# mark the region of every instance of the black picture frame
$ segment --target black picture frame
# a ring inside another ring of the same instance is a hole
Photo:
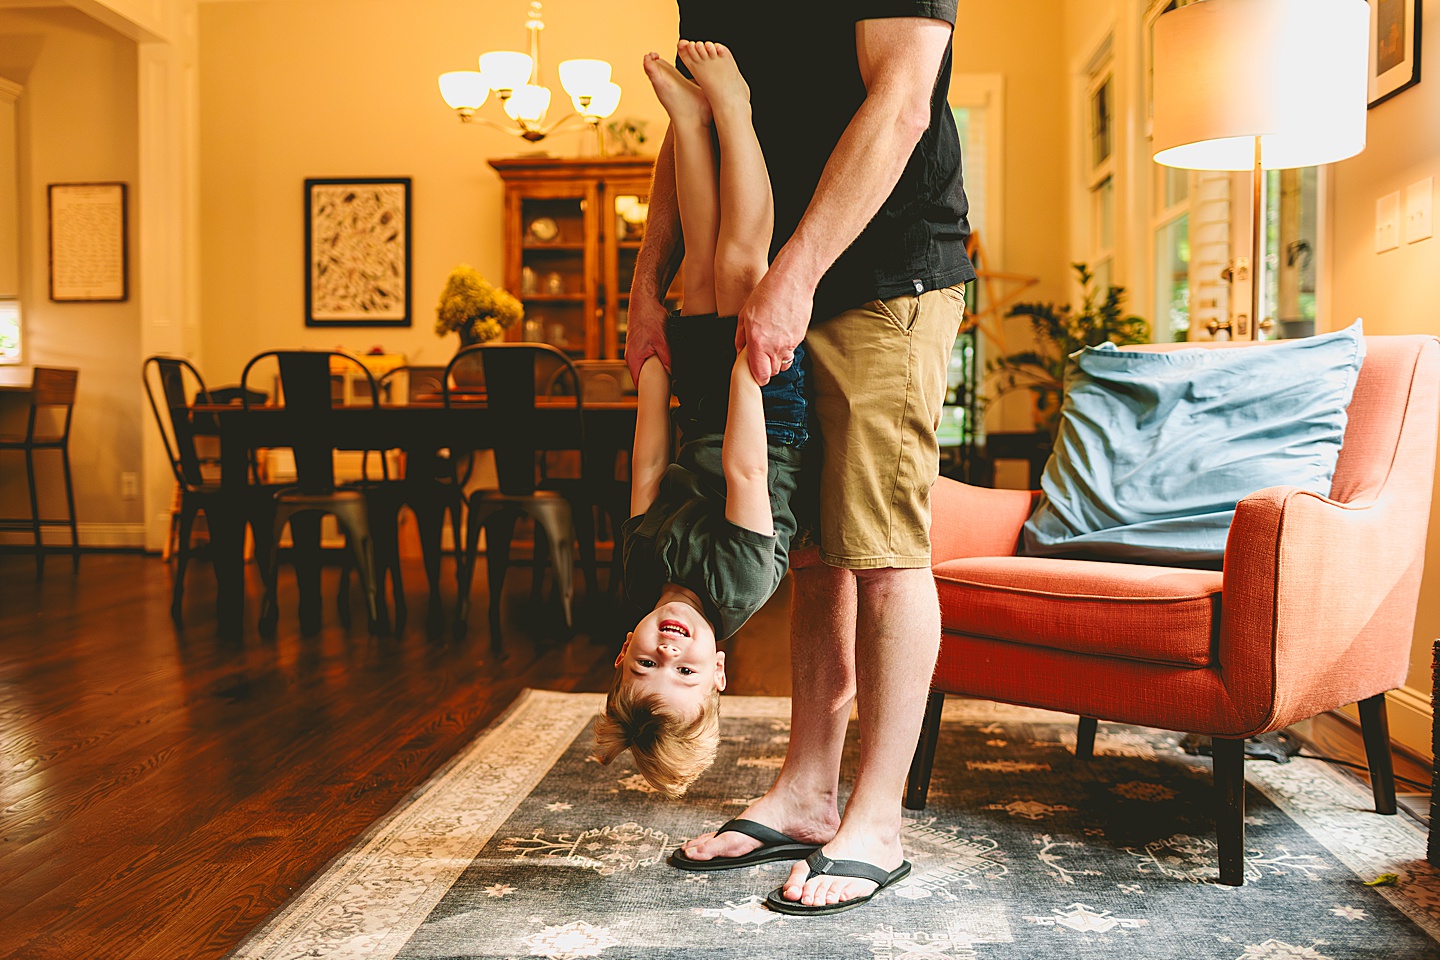
[[[411,273],[412,247],[411,199],[412,182],[410,177],[370,177],[366,178],[311,178],[304,180],[305,320],[306,327],[331,327],[410,326],[413,319]]]
[[[1369,0],[1371,9],[1368,107],[1373,108],[1417,84],[1421,78],[1422,24],[1423,4],[1420,0]]]

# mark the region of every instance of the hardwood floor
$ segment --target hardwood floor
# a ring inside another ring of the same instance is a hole
[[[368,637],[355,589],[353,627],[341,628],[333,608],[338,572],[325,570],[326,624],[319,636],[299,637],[293,581],[282,575],[280,632],[273,641],[260,640],[253,627],[259,583],[250,583],[247,630],[237,643],[217,640],[213,616],[214,580],[206,563],[193,564],[188,582],[186,629],[177,632],[168,615],[171,568],[153,557],[85,555],[78,577],[57,561],[37,585],[29,556],[0,555],[0,950],[0,956],[35,958],[220,958],[320,868],[494,719],[522,688],[605,690],[623,630],[613,609],[588,609],[575,636],[563,638],[558,610],[528,608],[528,573],[514,569],[507,585],[504,657],[493,656],[484,617],[483,572],[477,577],[475,625],[466,637],[429,640],[415,620],[401,637]],[[746,635],[772,634],[735,681],[749,693],[780,693],[771,664],[786,662],[783,596]],[[424,574],[417,563],[405,570],[412,610],[422,609]]]
[[[603,691],[626,626],[611,605],[581,603],[576,634],[564,637],[558,609],[529,607],[528,573],[516,568],[508,580],[502,657],[494,655],[484,618],[484,572],[476,575],[474,626],[464,638],[428,639],[419,623],[425,580],[417,561],[405,566],[412,623],[401,637],[369,637],[354,589],[352,628],[340,627],[335,614],[336,569],[325,571],[326,625],[316,637],[299,636],[293,578],[282,574],[280,630],[275,640],[262,640],[253,628],[260,590],[252,569],[245,635],[234,643],[217,639],[213,615],[214,581],[207,563],[192,564],[186,599],[186,628],[178,632],[168,616],[171,568],[154,557],[88,554],[73,577],[67,559],[48,565],[45,581],[35,585],[30,557],[0,554],[0,958],[220,958],[324,865],[498,716],[522,688]],[[728,646],[730,693],[789,695],[788,583]],[[1334,755],[1359,743],[1333,721],[1314,738]]]

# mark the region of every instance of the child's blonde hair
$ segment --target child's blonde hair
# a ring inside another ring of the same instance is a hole
[[[690,719],[675,714],[657,694],[636,694],[633,684],[625,683],[623,673],[619,669],[608,695],[605,713],[597,718],[594,729],[596,758],[606,765],[626,748],[631,749],[636,768],[650,785],[667,797],[678,798],[714,761],[719,745],[719,690],[715,689],[703,702],[698,717]]]

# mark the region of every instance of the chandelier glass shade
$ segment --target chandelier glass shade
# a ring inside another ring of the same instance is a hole
[[[611,80],[611,64],[599,59],[574,59],[560,62],[558,70],[561,85],[575,110],[546,128],[545,119],[552,101],[552,91],[541,82],[540,57],[540,32],[544,26],[539,2],[531,2],[526,22],[530,37],[530,54],[513,51],[492,51],[480,54],[477,71],[452,71],[439,75],[441,96],[465,123],[477,121],[536,142],[561,128],[576,118],[594,128],[603,155],[604,147],[598,123],[616,112],[622,89]],[[503,124],[475,115],[493,91],[515,126]]]

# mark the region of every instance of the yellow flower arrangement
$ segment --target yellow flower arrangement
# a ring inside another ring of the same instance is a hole
[[[523,307],[519,300],[505,290],[490,283],[471,266],[463,264],[454,268],[448,278],[437,307],[436,335],[442,337],[451,332],[458,332],[463,346],[498,338],[507,329],[523,318]]]

